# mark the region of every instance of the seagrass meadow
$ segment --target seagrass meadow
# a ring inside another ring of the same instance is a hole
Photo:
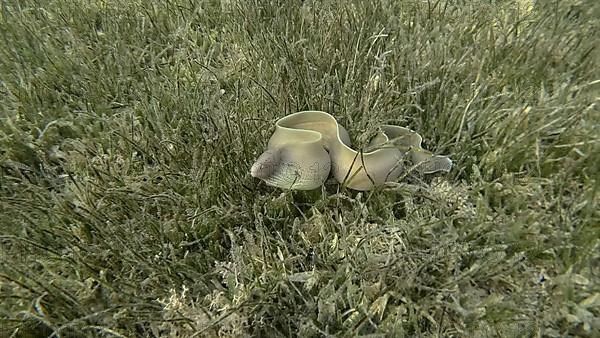
[[[230,1],[3,0],[0,4],[0,337],[296,337],[600,337],[600,2],[596,1],[471,1],[334,1],[264,0]],[[250,166],[265,148],[277,119],[303,109],[329,112],[348,129],[356,150],[368,143],[380,124],[394,124],[417,130],[424,138],[424,148],[451,157],[455,167],[448,173],[425,175],[409,169],[396,181],[367,192],[353,191],[331,180],[312,192],[275,189],[250,176]]]

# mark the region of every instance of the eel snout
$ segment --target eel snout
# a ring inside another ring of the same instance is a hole
[[[267,150],[261,154],[252,166],[250,172],[252,177],[258,178],[263,180],[267,179],[273,175],[277,169],[281,162],[281,149],[271,149]]]

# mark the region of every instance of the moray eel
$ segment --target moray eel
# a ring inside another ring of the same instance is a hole
[[[348,188],[361,191],[367,191],[385,183],[396,180],[404,170],[402,163],[407,156],[418,170],[424,173],[431,173],[451,170],[452,162],[448,157],[435,155],[421,148],[422,139],[420,135],[409,129],[393,125],[382,125],[376,135],[362,152],[352,149],[349,135],[346,129],[338,123],[334,117],[327,113],[319,111],[303,111],[283,117],[276,122],[276,128],[268,143],[267,150],[261,154],[252,166],[250,172],[252,176],[261,179],[268,185],[284,189],[303,190],[310,190],[320,187],[332,172],[336,180]]]

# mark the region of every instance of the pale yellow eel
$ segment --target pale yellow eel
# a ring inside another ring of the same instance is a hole
[[[351,189],[363,191],[370,190],[374,187],[397,179],[403,171],[402,161],[406,155],[422,173],[431,173],[439,171],[449,171],[453,164],[447,156],[436,156],[421,148],[422,137],[418,134],[406,128],[393,125],[382,125],[379,131],[364,151],[357,151],[351,148],[350,138],[345,128],[339,124],[334,117],[327,113],[319,111],[303,111],[283,117],[276,122],[276,128],[268,143],[267,150],[261,154],[251,168],[251,175],[264,181],[271,186],[286,189],[309,190],[321,187],[331,172],[336,180]]]

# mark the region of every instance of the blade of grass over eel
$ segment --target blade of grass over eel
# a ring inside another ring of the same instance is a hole
[[[380,130],[363,153],[351,148],[350,137],[345,128],[339,124],[332,115],[319,111],[302,111],[283,117],[276,122],[276,128],[268,143],[267,150],[261,154],[251,168],[250,172],[252,176],[265,181],[268,185],[284,189],[309,190],[321,187],[331,172],[337,181],[354,190],[366,191],[390,181],[396,180],[404,170],[398,163],[407,156],[425,174],[441,171],[450,171],[453,162],[446,156],[434,155],[421,147],[422,137],[417,133],[409,129],[393,125],[381,125]]]

